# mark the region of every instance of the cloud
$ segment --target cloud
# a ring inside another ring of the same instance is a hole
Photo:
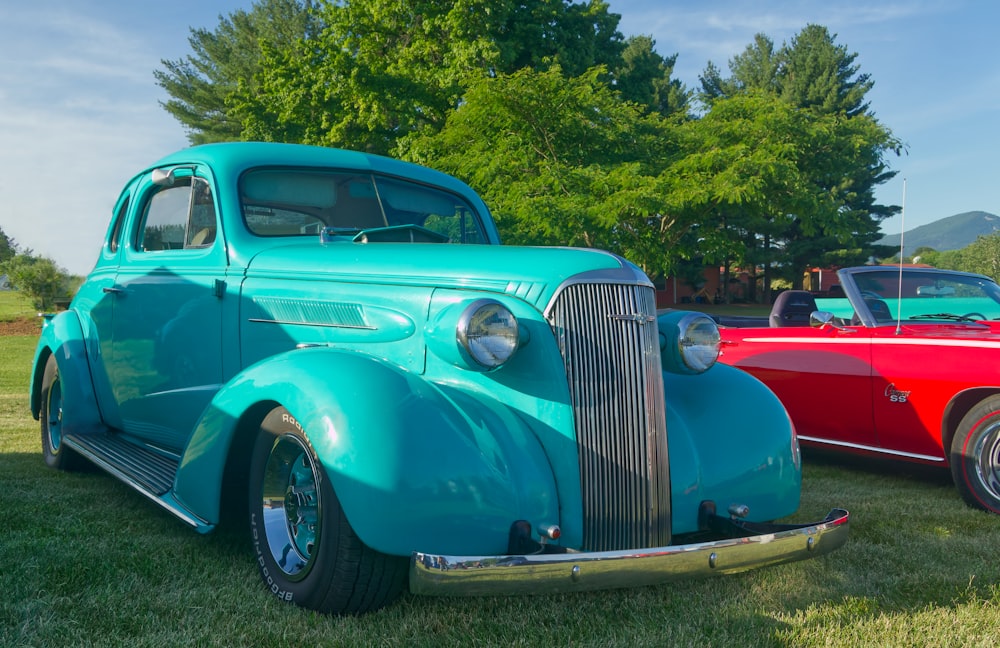
[[[843,30],[854,33],[863,29],[867,37],[885,40],[895,38],[890,26],[900,21],[936,13],[955,11],[955,4],[942,1],[880,3],[856,0],[849,2],[832,3],[825,0],[808,0],[718,2],[710,0],[698,3],[664,5],[660,0],[612,2],[612,10],[622,15],[620,30],[624,35],[651,34],[657,42],[657,49],[663,54],[679,53],[676,76],[689,86],[697,82],[697,77],[710,60],[725,72],[730,59],[744,50],[758,33],[764,33],[779,47],[808,24],[818,24],[828,27],[834,35]]]
[[[94,264],[117,196],[130,176],[159,157],[186,145],[181,128],[159,107],[160,92],[151,75],[159,61],[148,43],[120,27],[70,8],[54,13],[33,5],[14,7],[0,27],[0,227],[21,245],[49,257],[76,274],[86,273]]]

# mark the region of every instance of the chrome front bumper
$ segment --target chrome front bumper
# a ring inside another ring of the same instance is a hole
[[[831,552],[845,543],[849,533],[849,512],[835,508],[822,522],[797,525],[774,525],[775,531],[708,542],[644,549],[599,552],[493,556],[449,556],[415,552],[411,556],[410,589],[414,594],[448,596],[544,594],[653,585],[676,580],[739,572],[761,567],[812,558]],[[752,525],[757,530],[768,530],[768,525]]]

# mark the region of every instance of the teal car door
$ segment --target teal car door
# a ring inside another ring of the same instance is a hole
[[[111,357],[104,360],[124,431],[169,450],[183,447],[197,418],[218,389],[222,379],[221,341],[222,281],[225,275],[226,257],[219,231],[217,208],[209,180],[194,174],[191,169],[177,169],[154,182],[152,178],[140,189],[137,210],[114,285]]]

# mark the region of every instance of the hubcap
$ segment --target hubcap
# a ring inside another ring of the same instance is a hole
[[[994,423],[980,438],[974,449],[974,456],[976,460],[976,467],[977,477],[994,498],[1000,502],[1000,423]]]
[[[50,449],[52,453],[58,452],[61,442],[62,433],[61,430],[61,422],[63,413],[60,382],[56,378],[49,387],[47,406],[46,429]]]
[[[321,511],[317,468],[309,451],[296,436],[286,435],[275,440],[264,468],[264,480],[262,492],[262,511],[268,547],[275,562],[286,575],[297,579],[304,578],[311,567],[317,547]]]

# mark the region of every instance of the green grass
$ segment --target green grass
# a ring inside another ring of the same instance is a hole
[[[0,599],[0,646],[494,646],[993,646],[1000,634],[1000,518],[964,507],[945,472],[895,468],[887,464],[807,456],[800,519],[819,518],[833,505],[847,507],[853,514],[851,538],[843,548],[820,559],[719,578],[642,589],[541,597],[438,599],[407,596],[386,610],[363,617],[331,618],[283,604],[266,593],[258,577],[247,540],[235,530],[200,536],[142,497],[101,472],[65,473],[46,468],[41,458],[38,425],[28,414],[28,372],[35,340],[32,336],[0,337],[0,561],[4,568],[4,594]]]
[[[32,306],[31,301],[21,293],[17,291],[0,291],[0,321],[10,321],[21,318],[33,317],[37,315],[36,311]]]
[[[771,305],[751,304],[710,304],[688,303],[672,305],[669,307],[681,310],[688,310],[702,312],[713,315],[736,316],[752,316],[767,317],[770,313]]]

